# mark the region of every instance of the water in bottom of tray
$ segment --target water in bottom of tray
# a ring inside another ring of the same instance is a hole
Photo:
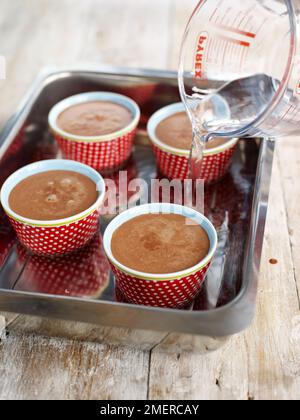
[[[218,249],[204,286],[194,303],[187,309],[206,310],[224,305],[236,297],[241,287],[245,245],[248,232],[256,170],[259,148],[255,142],[241,141],[229,174],[220,182],[205,187],[205,214],[212,222],[218,231],[219,241]],[[70,255],[57,258],[49,258],[32,255],[15,241],[6,219],[2,216],[0,229],[2,233],[0,246],[5,248],[0,273],[0,288],[14,289],[19,291],[95,299],[110,301],[127,302],[119,291],[115,289],[114,279],[102,247],[102,237],[100,232],[86,247]],[[143,179],[150,184],[151,180],[159,176],[156,172],[156,168],[154,158],[148,146],[137,146],[133,157],[127,166],[128,180],[138,177]],[[111,217],[102,218],[102,233],[110,221]],[[111,177],[117,181],[118,173]]]

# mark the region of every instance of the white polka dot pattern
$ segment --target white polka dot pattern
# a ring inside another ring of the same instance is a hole
[[[159,148],[155,145],[153,145],[154,152],[156,159],[158,168],[163,175],[170,179],[177,179],[184,180],[188,178],[189,164],[187,157],[175,155],[165,151]],[[206,182],[212,182],[221,179],[228,171],[232,157],[237,147],[235,144],[233,147],[214,155],[208,155],[203,158],[202,170],[200,179],[202,179]]]
[[[103,250],[101,235],[96,235],[85,247],[66,256],[61,256],[57,258],[34,255],[30,256],[25,268],[25,273],[26,281],[22,286],[22,290],[33,292],[76,297],[98,297],[108,285],[110,268],[108,261]],[[18,251],[19,260],[23,261],[27,260],[27,254],[26,249],[19,244]]]
[[[10,218],[10,220],[14,228],[21,243],[35,253],[42,255],[61,255],[73,251],[82,247],[95,235],[98,230],[99,222],[99,211],[97,210],[91,214],[80,220],[67,225],[52,227],[39,227],[28,225]]]
[[[112,266],[116,281],[116,285],[124,295],[128,302],[139,305],[166,308],[183,308],[195,298],[199,292],[203,283],[210,264],[209,262],[206,266],[197,272],[189,276],[180,279],[163,281],[145,280],[134,277],[123,272],[113,265]]]
[[[94,142],[86,142],[72,141],[55,134],[55,138],[60,147],[64,158],[77,161],[85,164],[99,171],[104,170],[116,169],[128,160],[132,152],[134,138],[137,130],[132,130],[132,131],[123,136],[110,141]]]

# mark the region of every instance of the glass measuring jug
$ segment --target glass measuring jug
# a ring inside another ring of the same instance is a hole
[[[261,135],[273,137],[300,133],[300,46],[299,32],[300,0],[200,0],[187,26],[182,46],[179,73],[179,84],[181,95],[192,121],[195,134],[210,136],[236,137]]]

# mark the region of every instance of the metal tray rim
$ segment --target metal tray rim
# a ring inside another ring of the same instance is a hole
[[[263,242],[265,224],[274,148],[273,142],[265,138],[261,147],[254,198],[249,239],[246,255],[246,265],[244,269],[244,280],[239,294],[229,303],[219,308],[201,312],[182,311],[171,309],[136,307],[124,303],[99,301],[90,299],[84,299],[43,294],[0,289],[0,308],[9,312],[18,312],[14,304],[11,308],[6,305],[5,301],[16,300],[29,299],[37,303],[42,299],[58,303],[64,302],[72,304],[100,306],[104,307],[121,308],[149,313],[159,315],[173,314],[191,320],[204,320],[211,317],[220,317],[231,311],[231,316],[236,316],[238,311],[243,310],[243,304],[249,293],[255,298],[257,292],[258,274],[260,263],[261,250]],[[162,79],[177,78],[177,73],[173,71],[138,69],[133,69],[110,67],[90,68],[85,69],[79,68],[64,69],[54,68],[47,68],[42,71],[27,93],[17,111],[5,126],[0,135],[0,156],[4,146],[8,145],[19,125],[26,117],[35,99],[44,87],[53,80],[78,73],[91,73],[121,76],[130,76],[140,78],[149,78],[153,77]],[[213,334],[222,336],[237,333],[248,327],[249,321],[245,324],[238,322],[223,334],[219,333]],[[249,317],[254,318],[254,306]],[[36,315],[29,310],[23,311],[27,314]],[[200,333],[196,331],[188,331],[196,334]],[[184,333],[190,328],[184,328]],[[55,314],[50,315],[56,319]],[[176,331],[183,329],[179,327]],[[204,330],[205,334],[210,332]],[[254,254],[254,250],[259,251]],[[261,187],[264,182],[264,188]]]

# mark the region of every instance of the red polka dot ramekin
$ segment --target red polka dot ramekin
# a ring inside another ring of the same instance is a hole
[[[77,161],[87,165],[101,172],[106,172],[118,169],[130,158],[133,148],[133,144],[136,132],[140,119],[140,110],[137,104],[128,97],[114,93],[106,92],[92,92],[76,95],[68,98],[55,105],[50,112],[48,121],[51,130],[62,152],[64,158]],[[91,102],[92,101],[110,101],[126,107],[132,113],[132,120],[130,124],[123,129],[108,135],[98,136],[93,137],[73,135],[64,131],[58,126],[57,121],[60,114],[71,106],[83,103]]]
[[[100,210],[105,198],[105,184],[101,175],[91,168],[87,166],[77,162],[66,160],[47,160],[31,164],[19,170],[10,176],[3,185],[1,192],[1,203],[21,243],[33,252],[42,255],[52,256],[53,255],[62,255],[73,251],[82,247],[90,241],[98,230],[99,224]],[[97,201],[87,210],[75,216],[65,219],[49,221],[42,221],[25,218],[15,213],[11,208],[9,204],[9,196],[14,187],[23,180],[32,175],[53,170],[59,170],[74,171],[82,174],[88,177],[95,182],[95,187],[99,192]]]
[[[148,123],[148,134],[151,140],[159,172],[169,179],[175,179],[184,180],[189,178],[189,164],[190,150],[177,149],[164,143],[157,137],[156,132],[157,127],[162,121],[171,116],[180,112],[184,112],[186,107],[181,103],[176,103],[161,109],[152,116]],[[217,181],[224,177],[228,170],[233,156],[237,147],[238,139],[231,139],[222,146],[205,150],[202,165],[201,179],[208,183]]]
[[[112,267],[115,277],[117,287],[123,294],[126,299],[131,303],[140,305],[167,308],[184,308],[195,298],[201,289],[212,260],[216,251],[218,239],[216,231],[210,221],[201,214],[196,211],[186,207],[172,204],[147,204],[149,205],[138,206],[123,213],[114,219],[109,225],[104,234],[104,249]],[[202,226],[208,234],[210,241],[210,248],[209,253],[206,258],[195,266],[181,272],[159,275],[144,273],[128,268],[117,261],[112,252],[111,247],[111,242],[114,232],[123,224],[141,215],[150,214],[179,214],[191,219],[196,223]]]

